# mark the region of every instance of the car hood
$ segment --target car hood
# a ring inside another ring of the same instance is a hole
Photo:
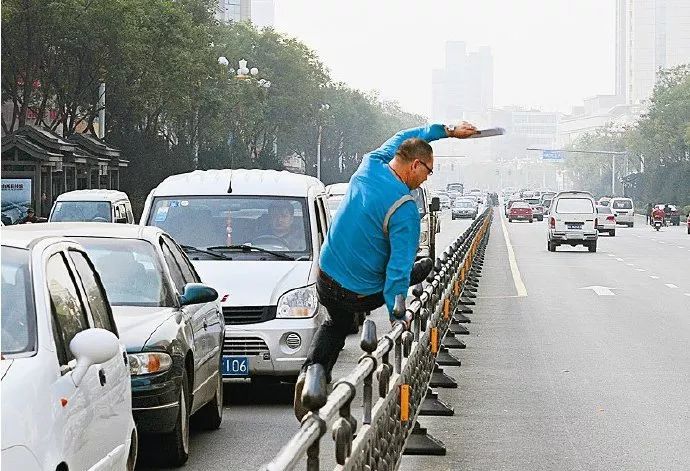
[[[112,306],[114,317],[120,337],[120,341],[124,344],[127,351],[140,351],[151,337],[154,332],[168,319],[178,312],[176,308],[172,307],[151,307],[129,306]]]
[[[313,266],[313,261],[220,261],[194,260],[193,264],[201,278],[202,282],[209,285],[218,291],[221,304],[227,306],[263,306],[276,305],[279,297],[287,291],[310,284],[310,277]]]

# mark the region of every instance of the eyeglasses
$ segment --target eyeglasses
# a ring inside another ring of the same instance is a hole
[[[432,175],[433,173],[433,169],[431,168],[425,163],[421,160],[418,159],[419,162],[427,169],[428,173],[428,175]]]

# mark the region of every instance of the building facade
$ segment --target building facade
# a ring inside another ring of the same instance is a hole
[[[275,0],[251,0],[251,20],[254,25],[260,28],[267,27],[274,27],[275,23]]]
[[[217,20],[226,23],[236,21],[247,21],[251,20],[252,0],[219,0],[216,8],[216,12],[215,16]]]
[[[659,69],[665,69],[690,62],[690,0],[617,0],[616,17],[616,94],[621,97],[626,104],[634,105],[642,103],[651,96]]]

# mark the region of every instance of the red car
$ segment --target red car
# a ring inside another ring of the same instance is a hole
[[[517,201],[513,203],[509,210],[508,218],[510,223],[514,220],[528,220],[531,224],[533,221],[533,212],[532,208],[529,203],[522,201]]]

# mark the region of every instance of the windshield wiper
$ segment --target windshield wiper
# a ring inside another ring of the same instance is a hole
[[[226,260],[232,260],[226,256],[221,253],[215,252],[209,251],[211,250],[206,250],[192,246],[186,245],[179,245],[185,252],[192,251],[209,255],[216,258]]]
[[[276,257],[288,260],[294,261],[298,259],[286,254],[265,249],[261,247],[255,246],[248,244],[243,244],[241,245],[236,245],[216,246],[208,247],[207,250],[241,250],[247,252],[249,252],[253,250],[272,255]]]

